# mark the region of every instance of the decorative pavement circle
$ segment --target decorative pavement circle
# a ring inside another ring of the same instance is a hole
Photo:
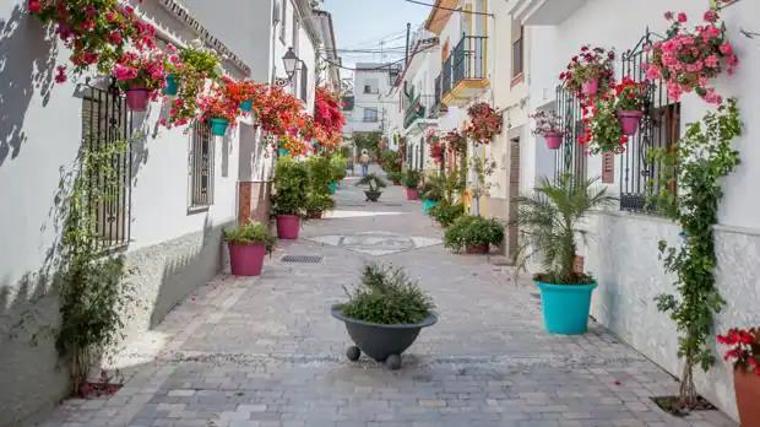
[[[335,234],[312,237],[307,239],[314,242],[339,247],[356,252],[376,256],[381,256],[438,245],[443,242],[439,239],[407,235],[387,232],[374,231],[349,234]]]

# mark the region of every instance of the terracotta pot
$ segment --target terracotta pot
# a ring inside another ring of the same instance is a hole
[[[297,215],[277,215],[276,219],[278,235],[279,239],[284,239],[293,240],[298,239],[300,228],[300,217]]]
[[[586,96],[593,96],[597,94],[598,90],[599,83],[598,79],[592,79],[583,83],[581,87],[581,93]]]
[[[405,190],[406,194],[406,198],[411,201],[414,200],[419,200],[419,194],[418,189],[414,188],[406,188]]]
[[[561,147],[563,140],[563,135],[560,133],[548,133],[543,136],[549,149],[554,150],[558,149]]]
[[[321,219],[323,215],[323,212],[321,211],[311,211],[307,212],[307,218],[310,219]]]
[[[230,256],[231,271],[233,275],[240,276],[259,276],[262,270],[263,262],[266,253],[266,246],[263,244],[238,244],[229,242],[228,245]]]
[[[465,248],[465,252],[468,254],[480,254],[480,255],[489,253],[489,244],[487,243],[485,244],[471,245],[467,245]]]
[[[643,116],[643,112],[636,110],[622,110],[617,112],[618,119],[621,126],[621,129],[624,134],[630,136],[634,135],[638,131],[640,122]]]
[[[736,398],[740,421],[742,427],[749,427],[760,426],[760,375],[753,371],[749,371],[740,368],[734,370],[734,382]]]
[[[129,109],[135,112],[142,112],[146,111],[150,101],[150,90],[143,88],[131,88],[126,90],[126,102]]]

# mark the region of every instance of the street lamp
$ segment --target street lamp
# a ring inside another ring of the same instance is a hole
[[[297,70],[297,65],[300,60],[291,47],[290,47],[282,59],[288,80],[291,81]]]

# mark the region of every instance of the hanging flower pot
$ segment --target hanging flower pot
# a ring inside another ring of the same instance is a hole
[[[549,149],[554,150],[558,149],[561,147],[563,140],[563,133],[547,133],[543,135]]]
[[[143,112],[147,110],[148,105],[150,101],[150,91],[145,88],[131,88],[126,90],[126,102],[128,107],[131,111],[138,112]]]
[[[247,100],[240,103],[240,107],[241,111],[246,112],[252,112],[253,102],[252,100]]]
[[[229,120],[222,118],[210,118],[209,122],[211,126],[211,131],[212,135],[217,136],[224,136],[229,125]]]
[[[284,148],[278,148],[278,156],[282,157],[290,155],[290,151]]]
[[[635,110],[622,110],[617,112],[618,120],[619,120],[622,131],[625,135],[632,136],[638,131],[640,122],[643,116],[643,112]]]
[[[165,85],[163,90],[163,94],[169,96],[176,96],[178,92],[178,84],[176,76],[173,74],[169,74],[166,79]]]
[[[581,93],[585,96],[593,96],[597,94],[599,85],[599,81],[597,77],[586,81],[582,83],[581,89]]]

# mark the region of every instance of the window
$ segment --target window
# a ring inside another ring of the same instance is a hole
[[[128,243],[130,235],[131,171],[131,154],[129,140],[132,133],[131,113],[127,109],[125,101],[114,87],[106,90],[89,87],[83,97],[82,112],[82,144],[89,153],[104,156],[107,170],[100,170],[95,165],[94,176],[89,177],[89,192],[88,199],[91,211],[95,213],[95,232],[98,237],[97,244],[103,249],[114,248]]]
[[[371,122],[373,123],[378,121],[378,112],[377,108],[365,108],[364,111],[364,122]]]
[[[213,195],[214,157],[213,140],[208,123],[197,121],[194,125],[192,136],[192,146],[190,157],[191,201],[191,208],[204,207],[213,204]]]
[[[521,80],[524,69],[524,49],[523,42],[524,28],[513,21],[512,48],[512,74],[513,84],[523,80]]]
[[[365,80],[363,93],[366,94],[378,94],[379,92],[379,83],[378,79],[367,79],[369,80]]]

